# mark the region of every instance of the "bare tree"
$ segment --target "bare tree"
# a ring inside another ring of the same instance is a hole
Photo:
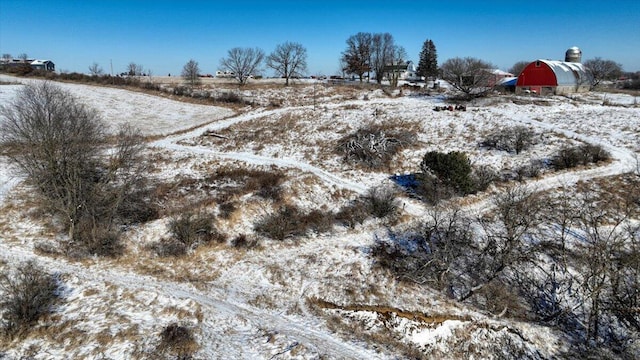
[[[184,66],[181,74],[184,80],[191,86],[195,86],[200,84],[200,80],[199,75],[200,71],[198,62],[192,59],[190,59]]]
[[[517,61],[508,71],[508,72],[513,74],[516,76],[518,76],[527,65],[529,65],[530,61]]]
[[[11,60],[12,59],[12,55],[8,53],[3,53],[2,56],[2,60],[5,62],[7,62]]]
[[[490,71],[494,66],[489,63],[479,59],[469,57],[461,58],[457,57],[448,60],[443,63],[441,67],[442,78],[449,83],[456,89],[462,92],[468,97],[480,96],[484,95],[491,90],[489,81],[492,75]]]
[[[220,64],[223,69],[233,72],[233,76],[241,85],[245,84],[248,78],[258,72],[265,56],[263,51],[258,48],[241,48],[237,47],[229,50],[226,58],[221,59]]]
[[[581,235],[581,240],[578,244],[578,267],[581,278],[580,284],[584,299],[586,332],[585,342],[596,341],[600,338],[606,337],[611,330],[612,326],[608,315],[619,313],[616,304],[626,303],[625,297],[630,289],[633,294],[634,303],[628,305],[638,305],[638,272],[640,265],[637,255],[637,233],[625,231],[625,225],[630,215],[626,206],[620,207],[621,203],[610,197],[603,198],[598,196],[593,189],[579,192],[578,197],[580,205],[577,209],[578,214],[576,223]],[[631,316],[637,331],[640,324],[640,318],[637,314]],[[624,276],[628,274],[634,274],[630,279]],[[631,283],[623,284],[625,280],[631,280]]]
[[[142,65],[132,62],[128,64],[127,69],[127,74],[130,76],[138,76],[142,75],[143,71],[143,67]]]
[[[303,76],[307,69],[307,51],[301,44],[297,43],[285,42],[285,43],[277,45],[276,49],[267,57],[267,66],[271,68],[279,75],[285,78],[285,85],[289,85],[290,78]]]
[[[407,55],[406,51],[403,47],[399,46],[394,46],[390,54],[389,62],[390,68],[386,75],[392,87],[397,87],[398,83],[401,73],[401,66],[405,63]]]
[[[103,70],[99,65],[99,64],[95,62],[90,66],[89,67],[89,71],[92,76],[99,76],[103,74]]]
[[[595,87],[599,85],[603,81],[614,80],[618,78],[622,73],[622,66],[619,64],[611,60],[607,60],[597,57],[596,58],[588,60],[584,62],[584,66],[588,69],[592,76],[592,86]]]
[[[364,74],[371,71],[371,46],[372,34],[361,32],[353,35],[347,39],[347,49],[342,54],[342,58],[345,65],[346,65],[345,70],[348,73],[354,74],[358,76],[361,83],[363,80]]]
[[[371,57],[371,68],[375,71],[377,84],[380,84],[384,77],[384,67],[392,62],[395,45],[392,35],[388,33],[383,34],[375,34],[372,36]]]
[[[22,53],[20,54],[16,57],[22,61],[22,62],[26,62],[28,58],[28,55],[26,53]]]
[[[143,187],[144,162],[140,157],[143,147],[142,137],[131,128],[123,128],[116,137],[116,147],[110,150],[105,131],[106,125],[95,111],[80,103],[67,92],[47,82],[36,85],[26,85],[13,101],[0,107],[0,115],[5,119],[0,126],[1,133],[0,144],[7,148],[9,160],[37,191],[41,197],[44,209],[54,214],[66,228],[70,245],[79,245],[91,253],[111,255],[118,250],[118,241],[113,232],[113,226],[128,202],[136,197],[130,196]]]
[[[494,214],[485,215],[480,221],[485,233],[485,237],[478,260],[477,271],[473,274],[474,284],[460,300],[468,299],[488,284],[502,276],[506,271],[534,259],[537,249],[528,239],[538,236],[539,226],[542,222],[542,215],[544,208],[544,204],[540,197],[533,192],[523,187],[509,188],[495,200],[496,210]]]

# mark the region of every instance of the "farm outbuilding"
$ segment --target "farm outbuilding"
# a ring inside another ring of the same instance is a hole
[[[570,93],[589,92],[591,84],[591,75],[581,63],[577,62],[546,60],[539,59],[526,66],[519,75],[516,85],[516,93],[531,92],[544,95],[553,94],[561,95]]]
[[[574,46],[568,49],[565,54],[565,61],[544,60],[540,59],[533,62],[526,66],[519,75],[516,85],[516,93],[523,93],[530,92],[544,95],[553,94],[561,95],[571,93],[587,92],[591,89],[592,78],[591,73],[581,64],[582,52],[579,48]]]

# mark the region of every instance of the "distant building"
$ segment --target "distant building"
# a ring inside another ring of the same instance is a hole
[[[514,74],[497,69],[486,69],[485,71],[488,73],[486,77],[482,76],[487,79],[486,80],[487,84],[485,84],[489,87],[493,87],[501,84],[504,80],[505,79],[513,78]]]
[[[575,46],[566,51],[565,56],[565,61],[545,60],[539,59],[526,66],[519,75],[516,85],[516,93],[520,93],[531,92],[544,95],[553,94],[559,95],[573,93],[587,92],[591,89],[592,77],[590,73],[584,65],[580,63],[582,54],[581,50]]]
[[[7,70],[13,68],[27,65],[36,70],[55,71],[55,65],[52,61],[48,60],[24,59],[12,59],[2,58],[0,61],[1,68]]]
[[[48,60],[33,60],[30,64],[33,69],[51,71],[55,71],[55,65],[52,61]]]
[[[215,77],[220,78],[233,78],[235,77],[235,73],[231,71],[222,71],[218,70],[220,71],[216,71]]]
[[[424,78],[417,75],[417,71],[416,67],[412,61],[408,61],[402,64],[392,65],[385,65],[383,69],[383,79],[389,79],[395,76],[398,80],[415,81],[424,80]]]

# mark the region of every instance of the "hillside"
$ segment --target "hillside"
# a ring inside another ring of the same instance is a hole
[[[507,267],[491,284],[496,293],[485,292],[462,300],[459,291],[473,276],[456,279],[450,292],[427,281],[415,281],[395,272],[402,259],[384,259],[384,245],[397,241],[403,252],[415,255],[410,234],[417,224],[428,222],[435,212],[456,209],[471,219],[493,216],[497,199],[513,187],[553,199],[580,199],[584,188],[594,189],[599,198],[633,198],[621,224],[630,229],[629,249],[639,242],[640,198],[640,107],[636,98],[626,95],[592,93],[567,97],[521,97],[497,95],[467,103],[465,111],[433,111],[436,107],[453,104],[445,94],[426,94],[408,88],[389,94],[377,88],[303,84],[287,88],[271,86],[230,89],[251,100],[254,105],[228,107],[196,104],[119,89],[66,83],[56,84],[96,110],[113,127],[126,122],[140,129],[147,137],[148,175],[155,187],[157,219],[123,228],[122,238],[125,249],[122,256],[70,258],[56,247],[65,240],[56,221],[39,210],[31,187],[11,173],[5,157],[0,157],[0,269],[5,272],[30,259],[58,277],[63,291],[51,314],[41,319],[28,333],[0,342],[0,359],[153,359],[186,354],[196,359],[291,359],[514,358],[548,359],[590,356],[620,358],[639,356],[638,329],[611,320],[615,341],[599,337],[582,342],[584,317],[592,308],[576,302],[579,297],[557,292],[576,313],[573,333],[558,317],[544,322],[525,299],[498,287],[522,273],[537,273],[549,260],[546,253],[532,261]],[[442,200],[439,207],[403,191],[393,180],[418,172],[426,152],[464,152],[474,167],[490,167],[502,178],[481,192]],[[186,213],[210,213],[224,240],[203,244],[181,256],[161,256],[154,250],[162,239],[170,238],[170,223]],[[375,129],[374,135],[402,143],[398,152],[385,164],[373,168],[347,159],[339,150],[361,129]],[[596,145],[611,155],[608,160],[567,169],[540,168],[534,176],[521,176],[520,170],[535,162],[548,163],[560,150],[585,144]],[[335,220],[342,209],[344,219],[357,211],[350,206],[380,187],[398,191],[395,216],[371,217],[349,224]],[[518,153],[480,146],[490,135],[522,125],[532,132],[531,146]],[[288,207],[293,221],[309,221],[313,226],[285,234],[281,241],[260,230],[269,217]],[[193,332],[193,341],[180,348],[163,345],[162,332],[174,322]],[[1,76],[0,104],[8,104],[22,87],[20,79]],[[589,232],[572,227],[576,235],[567,240],[570,248],[580,249]],[[552,231],[543,237],[525,237],[531,243],[555,239]],[[630,288],[637,290],[639,272],[629,276]],[[580,273],[581,265],[570,263],[568,273]],[[488,235],[493,227],[473,230]],[[297,211],[312,216],[297,218]],[[639,319],[637,308],[630,318]]]

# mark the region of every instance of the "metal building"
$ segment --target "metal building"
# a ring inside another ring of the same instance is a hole
[[[591,87],[592,77],[585,67],[580,63],[582,54],[579,48],[573,47],[566,51],[565,57],[565,61],[544,60],[540,59],[533,62],[526,66],[519,75],[516,85],[516,93],[535,93],[544,95],[555,94],[560,95],[572,93],[588,92]]]

